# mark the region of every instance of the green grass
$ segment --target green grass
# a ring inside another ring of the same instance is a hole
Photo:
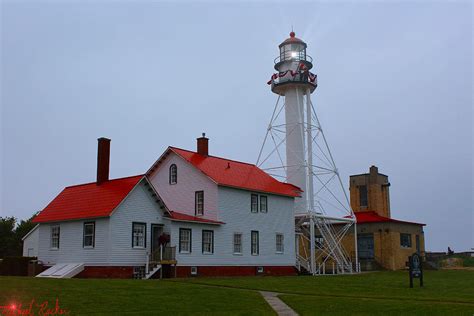
[[[461,257],[463,260],[463,266],[466,267],[474,267],[474,257],[468,256],[465,256]]]
[[[199,314],[223,314],[260,315],[265,314],[274,315],[273,310],[266,303],[258,292],[245,290],[206,287],[192,284],[184,284],[155,280],[128,280],[68,279],[47,279],[20,277],[0,277],[0,306],[14,303],[27,305],[34,299],[37,304],[46,301],[52,306],[58,297],[60,307],[69,310],[71,315],[107,315],[134,314],[138,315],[149,314]]]
[[[407,272],[379,272],[348,276],[301,277],[253,277],[231,278],[203,278],[156,280],[126,280],[68,279],[64,280],[14,277],[0,277],[0,306],[14,302],[27,304],[33,299],[37,302],[49,301],[53,305],[57,297],[61,307],[71,311],[71,315],[132,314],[227,314],[256,315],[275,314],[256,290],[263,290],[280,292],[280,298],[302,315],[322,314],[327,315],[363,315],[372,314],[405,315],[474,315],[474,271],[425,271],[425,286],[421,289],[415,279],[415,288],[409,289]]]
[[[213,286],[223,286],[231,288],[242,288],[272,291],[284,293],[279,297],[300,314],[305,315],[323,314],[328,315],[366,314],[423,315],[474,315],[474,271],[441,271],[425,271],[424,280],[424,287],[419,287],[419,282],[415,279],[414,288],[409,288],[408,275],[407,271],[389,272],[378,272],[347,276],[332,276],[312,277],[308,276],[296,277],[250,278],[191,279],[184,281],[196,284],[205,284]],[[183,280],[175,280],[175,282],[183,282]]]
[[[240,288],[264,290],[286,293],[322,296],[332,296],[376,298],[405,299],[415,300],[465,302],[474,304],[474,271],[444,270],[437,271],[424,271],[424,287],[419,287],[418,279],[414,280],[415,287],[410,290],[408,274],[406,271],[388,272],[377,272],[352,275],[321,276],[317,277],[307,276],[294,277],[254,278],[242,278],[190,279],[185,281],[191,283],[226,286]],[[179,279],[174,281],[181,282]]]

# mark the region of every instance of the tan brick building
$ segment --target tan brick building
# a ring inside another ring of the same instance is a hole
[[[424,224],[393,219],[391,216],[389,190],[390,185],[387,175],[380,174],[377,167],[372,166],[369,173],[350,176],[350,194],[351,206],[357,218],[357,239],[358,253],[362,269],[372,269],[378,266],[391,270],[403,269],[409,256],[415,252],[424,255],[425,248],[423,228]],[[353,231],[344,238],[343,243],[345,248],[351,255],[355,255],[354,236]]]

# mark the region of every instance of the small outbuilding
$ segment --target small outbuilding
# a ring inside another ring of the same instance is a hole
[[[423,228],[425,224],[414,222],[394,219],[391,215],[389,189],[390,185],[387,175],[379,173],[377,166],[371,166],[369,173],[350,176],[350,194],[351,206],[357,218],[357,251],[362,270],[369,270],[381,268],[392,270],[404,269],[409,256],[416,252],[424,256],[425,248],[424,233]],[[344,243],[346,251],[350,252],[351,256],[355,256],[354,242],[354,232],[345,236]]]

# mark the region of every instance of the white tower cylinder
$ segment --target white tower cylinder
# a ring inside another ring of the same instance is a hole
[[[291,32],[289,38],[279,45],[280,50],[280,54],[275,61],[275,69],[279,72],[272,76],[271,84],[273,92],[285,97],[286,155],[286,178],[287,182],[297,186],[304,191],[301,197],[296,200],[295,213],[299,213],[308,212],[313,204],[309,201],[313,199],[312,175],[307,172],[312,169],[308,165],[308,153],[306,149],[306,143],[305,136],[308,129],[305,115],[304,96],[308,97],[315,89],[317,85],[315,78],[309,71],[312,67],[312,60],[310,56],[306,55],[306,43],[295,37],[295,33]]]
[[[299,187],[304,191],[300,199],[296,200],[295,212],[298,213],[308,211],[306,203],[307,197],[306,198],[307,176],[306,169],[304,127],[303,98],[304,95],[301,87],[294,87],[285,91],[285,107],[286,129],[286,178],[287,182]]]

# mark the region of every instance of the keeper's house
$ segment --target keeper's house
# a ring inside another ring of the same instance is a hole
[[[208,155],[208,139],[203,135],[197,142],[197,152],[169,147],[145,174],[124,178],[109,180],[109,163],[110,139],[99,138],[97,182],[66,187],[51,203],[33,219],[38,224],[24,239],[24,254],[35,254],[44,265],[59,269],[67,264],[75,267],[79,277],[120,277],[124,278],[168,276],[253,275],[259,274],[276,275],[295,275],[295,247],[294,200],[302,192],[296,187],[276,180],[254,165]]]

